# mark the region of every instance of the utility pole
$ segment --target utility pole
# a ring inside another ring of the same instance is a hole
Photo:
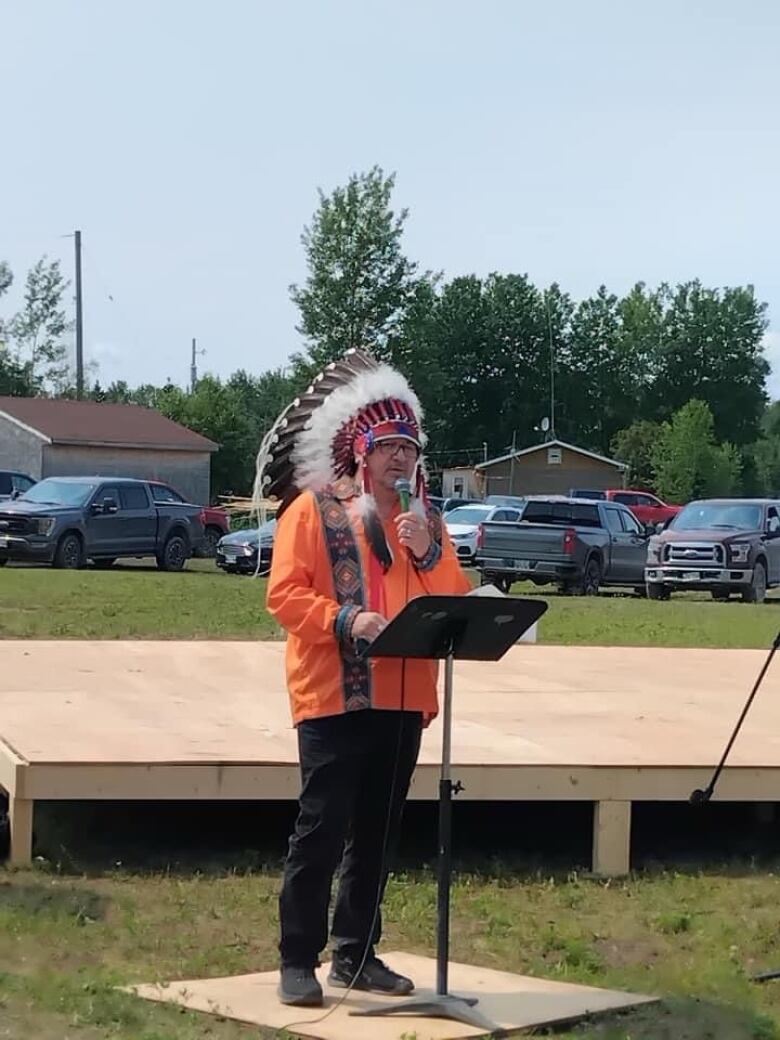
[[[75,280],[76,302],[76,395],[79,400],[83,399],[84,387],[83,329],[82,273],[81,260],[81,230],[75,230]]]
[[[555,363],[553,339],[551,318],[548,299],[547,304],[548,330],[549,334],[550,360],[550,439],[555,439],[556,435],[555,428],[555,380],[554,375]]]
[[[191,368],[190,369],[190,389],[191,393],[194,393],[197,385],[197,361],[196,359],[198,354],[203,355],[206,353],[205,349],[198,351],[196,348],[196,338],[192,338]]]

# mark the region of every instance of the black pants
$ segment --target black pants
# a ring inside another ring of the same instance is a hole
[[[374,918],[378,892],[382,898],[387,877],[387,859],[396,849],[403,807],[420,748],[422,714],[372,709],[304,721],[297,727],[302,784],[298,818],[290,841],[279,904],[281,932],[280,950],[282,965],[315,966],[328,940],[328,916],[333,876],[343,853],[332,929],[334,947],[340,957],[361,957],[367,944],[370,952],[381,936],[381,912]],[[388,827],[387,855],[383,869],[383,847]]]

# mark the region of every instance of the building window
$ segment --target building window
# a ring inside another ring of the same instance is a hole
[[[548,465],[560,465],[562,462],[562,450],[558,447],[550,447],[547,451],[547,459]]]

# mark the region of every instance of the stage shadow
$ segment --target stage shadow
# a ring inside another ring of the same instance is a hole
[[[98,874],[120,868],[129,872],[207,873],[254,870],[281,870],[297,809],[293,802],[41,802],[36,805],[34,853],[60,872]],[[669,870],[699,874],[710,870],[741,877],[761,868],[773,869],[780,861],[780,816],[772,803],[761,806],[714,802],[697,808],[684,803],[639,803],[634,806],[632,837],[632,869],[648,874]],[[460,803],[454,806],[453,849],[455,871],[490,876],[587,875],[591,870],[592,810],[590,803]],[[435,869],[437,854],[437,809],[434,804],[411,802],[407,805],[401,844],[395,859],[395,869],[410,872]]]

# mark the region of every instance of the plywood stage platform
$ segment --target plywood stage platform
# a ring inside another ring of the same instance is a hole
[[[298,788],[297,754],[284,683],[284,644],[236,642],[4,642],[0,643],[0,786],[10,795],[12,863],[27,864],[31,856],[33,807],[36,800],[295,799]],[[764,651],[555,647],[519,644],[498,664],[466,663],[456,666],[452,774],[466,786],[459,799],[594,802],[593,870],[599,874],[621,874],[628,870],[631,804],[635,801],[686,801],[691,790],[705,785],[764,659]],[[716,800],[780,802],[780,666],[772,665],[716,792]],[[410,797],[436,800],[442,729],[436,721],[426,734]]]

